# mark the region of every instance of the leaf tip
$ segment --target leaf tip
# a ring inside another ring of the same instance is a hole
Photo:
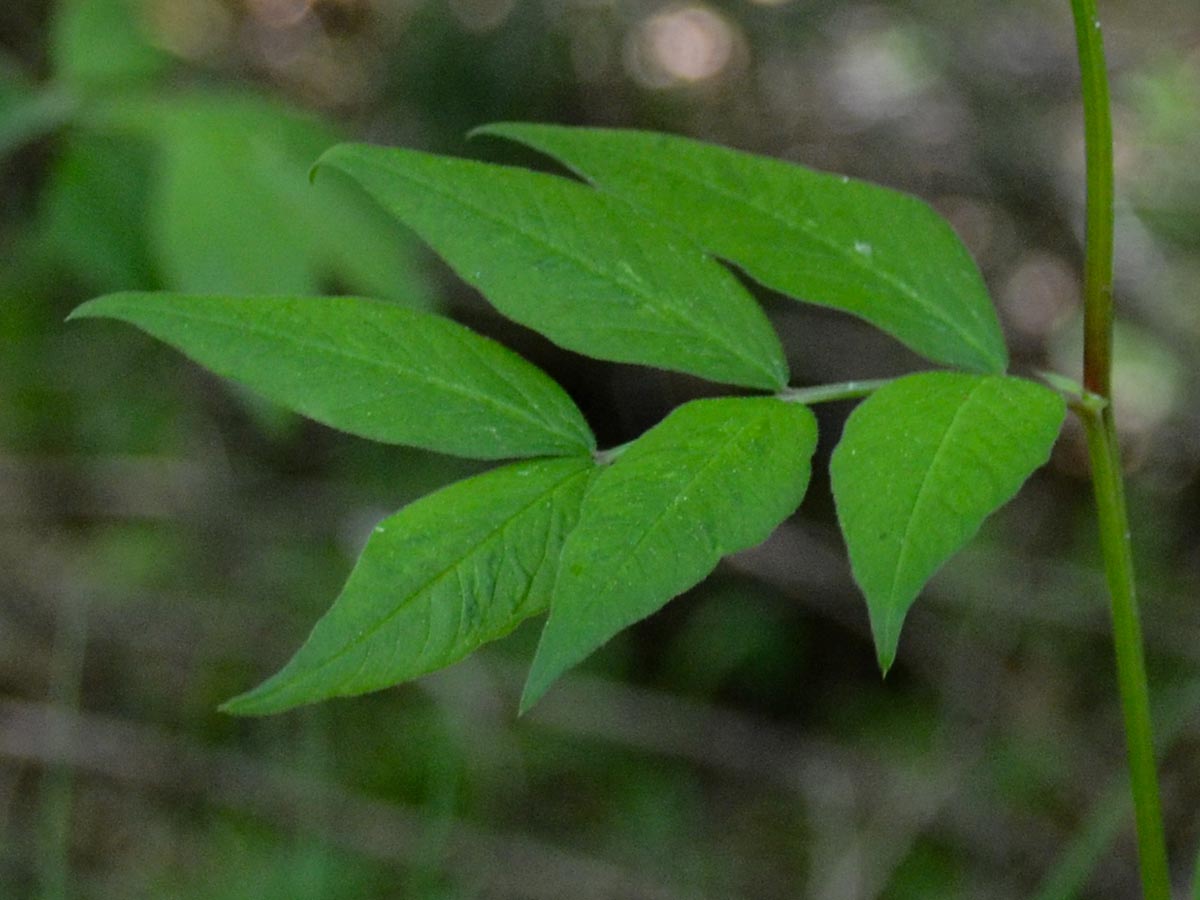
[[[253,692],[247,692],[236,696],[218,705],[217,710],[228,715],[243,717],[258,715],[254,708],[252,697]]]
[[[217,710],[228,715],[240,717],[261,717],[286,711],[299,704],[286,702],[276,702],[267,697],[263,697],[260,689],[255,689],[231,698],[218,706]]]
[[[537,703],[540,699],[540,696],[531,696],[527,690],[524,690],[520,699],[517,712],[518,718],[523,718]]]
[[[319,171],[330,164],[328,159],[329,155],[335,148],[330,148],[314,161],[308,171],[308,180],[310,185],[315,184]]]
[[[232,697],[217,707],[218,711],[230,715],[242,717],[253,717],[269,715],[285,711],[304,702],[290,699],[285,692],[280,692],[279,675],[283,673],[278,673],[252,689]]]
[[[64,318],[64,322],[70,322],[79,319],[95,317],[95,313],[90,309],[94,301],[88,301],[78,306],[74,309]]]
[[[467,140],[472,140],[479,137],[494,136],[503,136],[504,130],[509,123],[501,122],[487,123],[474,127],[467,131],[465,136]]]
[[[547,672],[544,665],[540,666],[536,658],[527,677],[518,706],[518,715],[523,717],[541,700],[562,672]]]
[[[100,296],[87,301],[79,305],[68,314],[64,321],[73,321],[81,319],[98,318],[121,318],[118,307],[116,316],[113,309],[123,300],[136,300],[140,298],[140,292],[120,292]]]
[[[994,322],[984,343],[978,345],[978,352],[974,365],[969,367],[974,369],[977,374],[1000,376],[1006,374],[1010,363],[1010,357],[998,322]]]
[[[895,649],[888,652],[877,652],[877,661],[880,668],[881,676],[881,680],[885,680],[893,667],[895,660]]]
[[[901,628],[904,618],[904,613],[884,612],[882,616],[877,616],[875,609],[869,605],[869,614],[876,653],[876,659],[882,676],[885,680],[894,665],[896,658]]]
[[[552,620],[547,622],[524,685],[519,705],[519,715],[523,715],[539,702],[560,677],[587,655],[587,651],[583,652],[563,652],[563,648],[557,646],[559,639],[559,632],[551,630]]]
[[[493,137],[521,142],[521,132],[530,128],[547,127],[536,123],[528,123],[504,121],[483,124],[471,129],[466,135],[469,140],[478,137]]]
[[[344,143],[340,143],[332,146],[325,150],[315,161],[310,168],[308,174],[310,184],[314,183],[319,170],[325,167],[341,168],[335,161],[344,154],[345,149],[354,145]]]

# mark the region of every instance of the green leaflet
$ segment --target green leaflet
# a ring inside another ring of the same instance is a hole
[[[141,143],[111,136],[75,132],[61,140],[40,198],[40,226],[58,266],[70,271],[75,278],[99,291],[115,291],[155,283],[155,269],[148,251],[144,226],[149,173],[152,169],[150,153]],[[106,223],[104,228],[95,227],[98,222]]]
[[[919,199],[868,183],[815,171],[793,164],[672,136],[642,132],[506,123],[487,126],[476,131],[516,140],[551,155],[596,184],[677,227],[714,254],[733,262],[761,283],[799,299],[853,313],[931,360],[975,371],[1000,374],[1007,366],[1007,354],[995,313],[978,269],[947,223]]]
[[[427,307],[431,302],[429,288],[415,266],[415,241],[347,179],[336,176],[313,186],[306,177],[313,159],[339,139],[338,133],[322,122],[283,105],[250,94],[192,91],[159,99],[123,96],[90,109],[87,124],[95,132],[137,139],[153,147],[155,164],[145,217],[149,242],[162,284],[172,289],[192,293],[287,295],[316,295],[335,282],[350,291]]]
[[[578,524],[564,546],[549,617],[522,697],[523,711],[533,705],[558,677],[622,629],[656,611],[668,601],[701,581],[725,555],[760,543],[800,504],[809,480],[811,458],[817,439],[816,419],[807,408],[770,398],[700,400],[683,405],[629,446],[597,476],[584,501]]]
[[[372,439],[482,459],[545,455],[587,454],[595,444],[585,420],[563,390],[544,373],[504,347],[452,321],[385,302],[355,298],[293,297],[220,297],[123,292],[99,298],[77,308],[71,318],[104,317],[123,320],[172,345],[216,373],[242,382],[273,400],[325,424]]]
[[[59,0],[54,17],[50,50],[56,79],[76,86],[91,88],[140,83],[151,79],[171,65],[171,56],[151,44],[145,32],[143,18],[144,4],[138,0]]]
[[[387,687],[451,664],[483,644],[509,633],[525,618],[545,611],[561,544],[578,517],[580,501],[596,467],[588,458],[525,461],[462,481],[415,502],[377,526],[340,596],[289,664],[257,688],[227,702],[221,709],[234,714],[261,715],[332,697],[358,694]]]
[[[761,310],[734,277],[675,230],[631,212],[627,205],[567,179],[518,169],[367,145],[338,145],[323,156],[319,164],[345,171],[432,246],[462,278],[480,290],[503,314],[540,332],[562,346],[600,358],[684,371],[716,381],[773,391],[785,385],[788,375],[781,347]]]
[[[831,461],[832,488],[854,575],[866,598],[879,661],[885,673],[894,661],[900,629],[907,611],[928,579],[975,534],[985,518],[1010,499],[1032,472],[1047,460],[1065,415],[1065,403],[1058,394],[1035,383],[1007,376],[980,376],[952,373],[925,373],[905,377],[875,392],[851,414]]]

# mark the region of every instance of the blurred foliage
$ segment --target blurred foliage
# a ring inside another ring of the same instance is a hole
[[[998,301],[1018,371],[1075,367],[1083,157],[1070,25],[1065,2],[791,0],[661,4],[643,0],[8,0],[0,9],[0,814],[0,897],[809,898],[978,898],[1135,896],[1133,850],[1119,782],[1123,759],[1081,436],[1068,427],[1052,463],[917,604],[894,671],[881,684],[820,474],[800,515],[763,547],[732,559],[713,580],[614,642],[521,721],[511,714],[537,629],[523,628],[491,652],[409,687],[262,721],[230,720],[213,708],[277,668],[334,595],[374,521],[471,467],[345,437],[273,410],[127,329],[61,325],[77,302],[112,288],[362,293],[442,309],[515,347],[571,387],[607,446],[625,441],[704,388],[686,377],[582,361],[499,319],[345,184],[306,178],[313,158],[340,135],[471,155],[534,159],[462,134],[487,120],[522,119],[666,129],[861,176],[922,195],[947,215],[973,250]],[[1200,843],[1200,733],[1192,689],[1200,676],[1200,408],[1200,181],[1200,8],[1190,0],[1113,0],[1102,9],[1113,68],[1120,191],[1118,287],[1127,362],[1118,378],[1153,679],[1178,727],[1163,729],[1164,781],[1173,864],[1182,889]],[[908,371],[918,363],[847,320],[763,297],[804,383]],[[824,408],[821,431],[834,434],[847,409]]]

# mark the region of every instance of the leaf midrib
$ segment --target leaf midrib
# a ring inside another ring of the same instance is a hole
[[[896,590],[900,574],[904,570],[912,543],[911,537],[919,509],[924,505],[932,474],[938,466],[946,447],[951,444],[950,437],[957,427],[964,412],[973,401],[976,394],[987,386],[989,380],[984,379],[972,386],[954,413],[944,430],[920,484],[909,513],[888,592],[889,608],[888,612],[889,620],[893,616],[896,599]]]

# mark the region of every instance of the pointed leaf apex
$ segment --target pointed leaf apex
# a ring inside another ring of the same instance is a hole
[[[889,649],[885,649],[877,648],[877,660],[881,674],[881,679],[886,679],[895,662],[896,654],[896,649],[894,645]]]
[[[887,611],[878,616],[874,609],[869,607],[872,636],[876,651],[876,658],[882,677],[886,678],[894,664],[897,654],[899,639],[906,616],[903,611],[898,615],[893,611]]]
[[[469,141],[481,136],[496,136],[497,132],[501,132],[509,123],[499,122],[487,123],[472,128],[466,132],[465,137]]]
[[[254,696],[257,691],[252,690],[233,697],[217,706],[217,710],[228,715],[246,717],[265,715],[266,713],[255,708]]]
[[[539,702],[564,673],[586,658],[595,647],[567,649],[564,653],[563,648],[555,648],[548,653],[546,645],[546,632],[544,629],[542,638],[526,679],[519,704],[519,715],[523,715]]]
[[[250,690],[237,695],[225,701],[217,707],[218,711],[231,715],[242,717],[256,717],[280,713],[312,701],[289,699],[286,692],[281,692],[279,688],[286,677],[290,675],[290,667],[286,666],[281,671],[276,673]]]
[[[237,701],[242,694],[216,706],[218,711],[229,715],[238,716],[243,715],[239,711]]]
[[[104,295],[90,300],[79,305],[68,314],[64,321],[71,321],[88,318],[102,318],[113,317],[109,310],[111,304],[127,297],[138,296],[138,292],[121,292]]]
[[[345,147],[350,146],[346,143],[340,143],[327,148],[313,163],[308,172],[308,176],[310,184],[315,182],[318,172],[321,168],[333,165],[331,158],[339,155]]]
[[[552,683],[548,683],[534,688],[528,680],[522,692],[518,708],[518,716],[523,717],[539,702],[548,690]]]

